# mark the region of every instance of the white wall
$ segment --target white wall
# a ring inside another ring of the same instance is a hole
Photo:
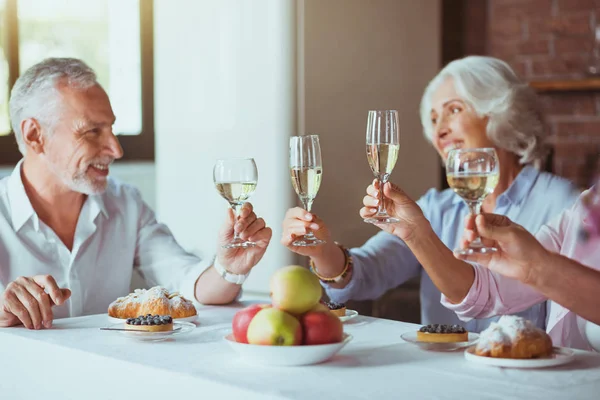
[[[251,200],[258,215],[264,217],[274,230],[274,240],[262,262],[256,267],[245,285],[246,290],[266,291],[269,276],[275,269],[291,262],[291,254],[279,244],[281,218],[291,203],[291,187],[287,169],[289,136],[295,134],[296,115],[295,40],[295,3],[289,0],[253,1],[223,0],[155,1],[155,85],[157,205],[160,219],[167,223],[184,248],[208,256],[215,253],[217,233],[228,206],[213,187],[212,170],[215,160],[224,157],[255,157],[259,171],[259,179],[256,193]]]
[[[396,166],[390,178],[416,200],[428,189],[439,185],[440,161],[432,146],[424,139],[418,111],[422,94],[427,84],[440,68],[440,0],[302,0],[299,15],[303,21],[300,35],[302,48],[301,89],[303,99],[300,103],[305,132],[320,134],[323,156],[323,181],[319,195],[314,204],[313,210],[325,219],[336,239],[348,246],[359,246],[380,229],[363,222],[359,214],[366,188],[374,178],[366,159],[365,136],[368,109],[395,109],[399,111],[400,129],[400,152]]]

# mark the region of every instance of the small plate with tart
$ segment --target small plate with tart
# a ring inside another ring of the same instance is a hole
[[[462,327],[457,325],[432,324],[422,327],[417,331],[410,331],[402,334],[401,338],[407,342],[416,345],[424,350],[439,351],[452,351],[470,346],[476,343],[479,338],[479,334],[468,332]]]
[[[345,322],[359,315],[357,311],[347,309],[345,303],[325,302],[324,303],[334,315],[338,316],[341,321]]]
[[[192,331],[197,327],[193,323],[178,321],[167,315],[149,315],[133,318],[129,318],[123,322],[115,324],[103,329],[106,330],[111,330],[138,340],[145,341],[159,341],[168,339],[175,335],[185,334]]]

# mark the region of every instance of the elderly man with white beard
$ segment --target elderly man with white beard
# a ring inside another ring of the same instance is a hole
[[[138,269],[148,284],[160,285],[206,304],[227,304],[236,298],[247,275],[263,256],[273,233],[262,218],[257,218],[250,204],[246,202],[237,220],[231,209],[219,234],[219,245],[215,259],[200,259],[180,247],[167,227],[157,221],[154,213],[143,201],[137,189],[108,177],[110,164],[124,153],[112,129],[115,117],[107,94],[97,81],[94,71],[80,60],[68,58],[50,58],[30,67],[13,86],[9,107],[12,126],[22,158],[10,176],[0,180],[0,328],[21,324],[31,329],[49,328],[55,318],[104,313],[112,301],[129,293],[133,269]],[[256,244],[248,248],[224,248],[220,245],[232,240],[234,232]]]

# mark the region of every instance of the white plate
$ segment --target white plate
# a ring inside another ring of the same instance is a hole
[[[401,334],[401,338],[407,342],[416,345],[421,348],[425,350],[440,351],[452,351],[463,348],[468,347],[476,343],[479,338],[479,334],[468,332],[468,341],[462,342],[438,343],[424,342],[417,340],[417,331],[409,331]]]
[[[174,318],[174,321],[187,322],[194,322],[198,319],[198,315],[197,314],[195,315],[190,317],[180,318]],[[126,319],[122,319],[106,315],[110,323],[123,323],[127,320]]]
[[[357,311],[353,310],[346,309],[345,316],[342,316],[338,318],[343,322],[345,322],[359,315]]]
[[[168,339],[178,335],[183,335],[192,332],[197,326],[189,322],[173,321],[173,331],[154,332],[134,331],[126,331],[122,330],[114,331],[112,332],[118,333],[137,340],[144,341],[160,341]],[[111,325],[107,328],[118,329],[124,329],[124,322],[120,323]]]
[[[474,346],[464,351],[465,358],[469,361],[485,365],[509,368],[543,368],[561,365],[571,362],[575,359],[575,355],[573,351],[567,348],[555,347],[553,349],[553,353],[547,357],[532,359],[517,359],[499,358],[479,356],[474,354],[475,348]]]
[[[330,359],[337,353],[352,339],[351,335],[344,333],[344,337],[341,342],[332,344],[314,345],[282,346],[257,345],[240,343],[235,342],[231,334],[224,337],[225,341],[239,354],[241,358],[250,363],[275,366],[295,366],[316,364],[321,363]]]

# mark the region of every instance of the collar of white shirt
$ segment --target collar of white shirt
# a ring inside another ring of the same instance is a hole
[[[7,182],[7,194],[9,201],[12,225],[16,233],[30,220],[35,230],[39,232],[40,226],[40,221],[30,201],[23,184],[21,173],[23,160],[20,160],[13,171]],[[107,219],[109,215],[101,195],[89,195],[87,199],[89,215],[91,221],[95,220],[101,211]]]

